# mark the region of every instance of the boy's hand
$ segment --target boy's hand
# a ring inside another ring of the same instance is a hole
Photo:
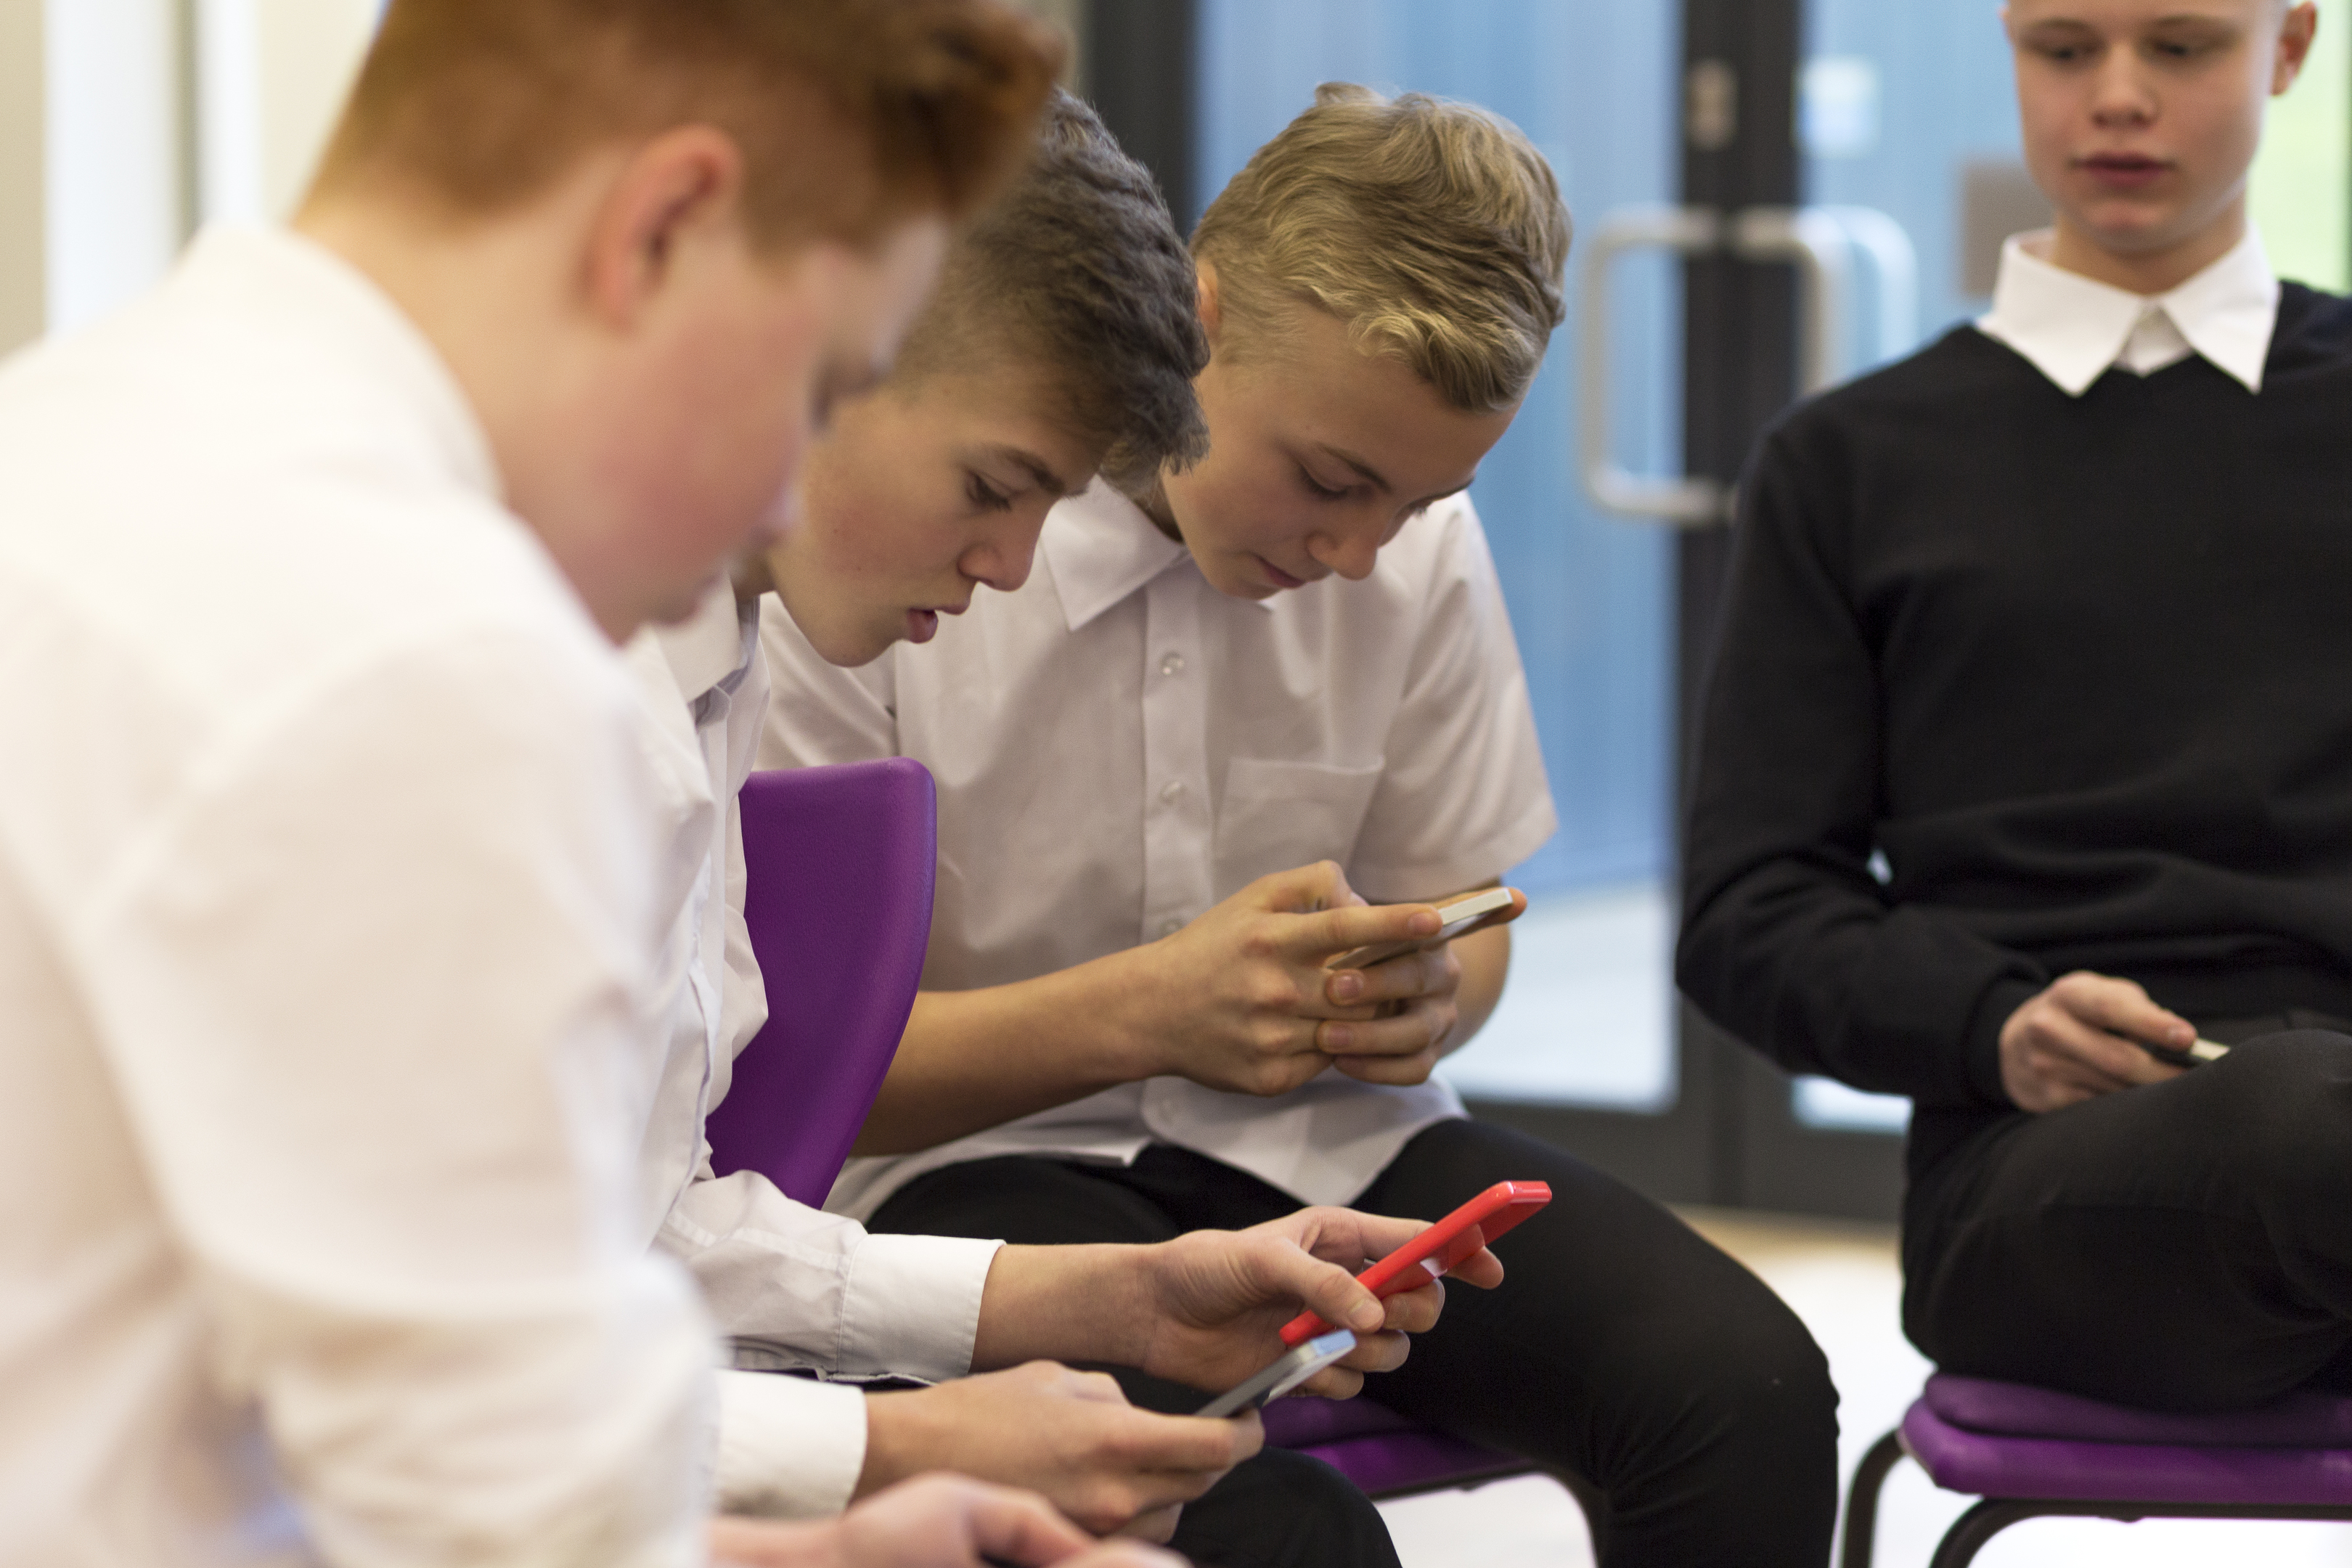
[[[2154,1003],[2137,983],[2085,972],[2068,973],[2020,1006],[2003,1025],[1998,1043],[2003,1085],[2018,1107],[2035,1113],[2056,1110],[2123,1089],[2163,1081],[2183,1070],[2157,1060],[2133,1042],[2137,1040],[2185,1048],[2197,1038],[2192,1024]]]
[[[1328,861],[1260,879],[1165,939],[1134,951],[1144,980],[1129,997],[1126,1027],[1142,1045],[1146,1064],[1137,1077],[1173,1074],[1220,1090],[1273,1096],[1296,1089],[1332,1064],[1321,1031],[1339,1022],[1360,1031],[1392,1025],[1350,1047],[1352,1052],[1377,1054],[1373,1042],[1401,1041],[1416,1030],[1427,1037],[1433,1018],[1380,1020],[1374,1001],[1345,1005],[1329,999],[1325,966],[1333,957],[1375,942],[1426,939],[1440,928],[1431,905],[1369,906],[1349,888],[1339,867]]]
[[[1096,1535],[1121,1532],[1163,1542],[1173,1532],[1181,1505],[1197,1497],[1263,1444],[1257,1422],[1231,1422],[1159,1415],[1130,1406],[1112,1378],[1040,1361],[1005,1371],[963,1378],[926,1389],[869,1394],[867,1448],[857,1488],[860,1497],[926,1470],[947,1469],[1035,1491]]]
[[[1381,1300],[1354,1280],[1353,1275],[1423,1231],[1426,1222],[1364,1215],[1344,1209],[1316,1206],[1241,1232],[1198,1231],[1140,1251],[1145,1303],[1138,1316],[1147,1331],[1138,1352],[1109,1357],[1160,1376],[1211,1390],[1229,1389],[1285,1353],[1278,1331],[1304,1307],[1360,1336],[1354,1352],[1302,1385],[1306,1392],[1336,1398],[1352,1397],[1361,1388],[1363,1372],[1393,1370],[1407,1357],[1408,1335],[1433,1328],[1444,1309],[1444,1286],[1437,1281]],[[1483,1248],[1454,1271],[1454,1277],[1485,1289],[1501,1282],[1502,1265]]]
[[[1459,996],[1465,972],[1454,941],[1432,950],[1407,953],[1364,970],[1342,970],[1328,974],[1324,996],[1332,1008],[1351,1013],[1370,1005],[1375,1016],[1367,1022],[1343,1016],[1318,1026],[1318,1046],[1346,1075],[1371,1084],[1412,1085],[1425,1081],[1444,1053],[1460,1023]],[[1515,889],[1512,908],[1491,923],[1457,940],[1463,945],[1497,940],[1486,935],[1526,911],[1527,897]]]
[[[981,1568],[983,1563],[1009,1563],[1023,1568],[1181,1568],[1181,1559],[1131,1542],[1100,1545],[1055,1512],[1044,1498],[940,1473],[911,1480],[856,1504],[838,1520],[798,1524],[724,1517],[711,1521],[707,1537],[714,1568]]]

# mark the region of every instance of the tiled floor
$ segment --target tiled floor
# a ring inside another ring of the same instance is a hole
[[[1901,1339],[1896,1316],[1899,1279],[1891,1229],[1699,1211],[1686,1217],[1770,1283],[1808,1323],[1828,1355],[1842,1398],[1841,1473],[1849,1477],[1859,1454],[1896,1421],[1926,1376],[1926,1363]],[[2259,1564],[2263,1568],[2352,1568],[2352,1526],[2154,1521],[2127,1526],[2104,1521],[2028,1521],[1998,1538],[1976,1561],[1985,1568],[2212,1568],[2216,1565]],[[1545,1479],[1525,1478],[1480,1489],[1406,1500],[1383,1506],[1406,1568],[1569,1568],[1593,1561],[1581,1517],[1564,1491]],[[1907,1463],[1889,1480],[1876,1547],[1879,1568],[1922,1568],[1943,1531],[1970,1500],[1939,1492]]]

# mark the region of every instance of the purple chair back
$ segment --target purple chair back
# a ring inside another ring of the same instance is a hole
[[[753,773],[740,796],[747,878],[745,916],[768,1000],[769,1021],[736,1060],[730,1092],[709,1119],[708,1133],[718,1174],[754,1169],[798,1201],[821,1206],[838,1174],[891,1062],[912,1006],[925,956],[931,917],[937,850],[935,787],[928,770],[909,758]]]

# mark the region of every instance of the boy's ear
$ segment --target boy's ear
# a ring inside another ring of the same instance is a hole
[[[2270,90],[2273,97],[2284,94],[2297,79],[2306,60],[2315,37],[2318,20],[2316,7],[2310,0],[2303,0],[2288,10],[2283,19]]]
[[[672,278],[679,246],[691,236],[739,221],[744,167],[740,151],[730,137],[710,126],[684,126],[652,138],[627,158],[607,188],[589,230],[585,279],[591,308],[607,326],[626,330]]]
[[[1218,278],[1213,263],[1204,258],[1196,261],[1197,292],[1197,311],[1213,353],[1217,347],[1222,323]]]

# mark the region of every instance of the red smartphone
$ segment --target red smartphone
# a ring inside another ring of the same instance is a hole
[[[1552,1194],[1547,1183],[1505,1181],[1493,1185],[1361,1272],[1356,1279],[1380,1299],[1420,1286],[1444,1275],[1548,1204]],[[1310,1310],[1288,1322],[1279,1332],[1284,1344],[1294,1348],[1332,1328]]]

